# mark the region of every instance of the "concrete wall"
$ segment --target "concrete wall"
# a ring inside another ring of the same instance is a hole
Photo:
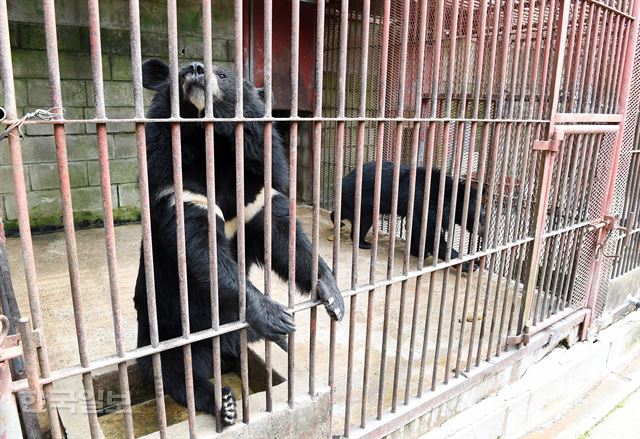
[[[8,0],[15,91],[19,115],[51,106],[41,1],[36,0]],[[68,119],[92,118],[95,114],[89,42],[87,2],[75,0],[56,1],[56,10],[63,105]],[[104,87],[107,116],[111,118],[133,117],[134,113],[130,55],[128,0],[114,0],[101,3],[100,9]],[[29,125],[23,130],[25,135],[22,146],[31,222],[34,228],[44,229],[61,226],[61,213],[58,176],[51,125]],[[76,224],[87,225],[100,222],[102,215],[96,131],[94,124],[73,124],[66,127],[71,185]],[[108,124],[108,138],[114,214],[117,221],[137,220],[139,216],[139,201],[137,189],[137,163],[133,124]],[[142,0],[140,4],[142,58],[157,57],[167,60],[168,51],[166,1]],[[178,7],[179,51],[182,61],[202,59],[201,1],[181,0]],[[213,0],[213,49],[214,63],[231,65],[233,58],[233,0]],[[17,214],[13,192],[12,176],[7,141],[0,143],[0,210],[8,232],[17,229]],[[0,86],[0,107],[4,102],[4,92]],[[145,99],[148,104],[152,93],[146,92]]]

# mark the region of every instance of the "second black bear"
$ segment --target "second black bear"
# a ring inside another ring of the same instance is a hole
[[[375,168],[375,162],[367,162],[363,167],[359,248],[368,249],[372,246],[364,240],[373,223]],[[420,233],[422,226],[421,218],[424,198],[426,168],[417,166],[416,175],[415,196],[413,202],[414,215],[412,224],[411,255],[419,256]],[[425,246],[425,254],[431,254],[434,248],[436,227],[436,220],[440,182],[440,169],[432,169],[430,177],[430,187]],[[355,215],[355,203],[356,173],[355,168],[342,179],[341,220],[349,220],[353,226]],[[382,165],[381,178],[380,214],[391,214],[394,162],[384,161]],[[444,204],[442,215],[442,227],[439,240],[438,258],[446,259],[447,245],[445,238],[450,214],[453,183],[453,177],[445,176]],[[410,176],[411,166],[400,164],[397,213],[400,218],[406,218],[408,211]],[[465,182],[460,179],[456,204],[455,223],[461,226],[462,220]],[[476,208],[476,189],[472,184],[470,194],[466,226],[468,230],[472,230]],[[482,234],[484,215],[480,214],[480,234]],[[459,256],[458,252],[452,248],[450,257],[455,258]],[[464,263],[463,270],[468,271],[468,264]],[[330,218],[335,221],[333,211]],[[351,240],[354,240],[352,228]]]

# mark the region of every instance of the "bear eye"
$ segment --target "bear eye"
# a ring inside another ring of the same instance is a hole
[[[218,78],[223,79],[227,78],[225,77],[227,76],[223,73],[221,72],[217,74]]]

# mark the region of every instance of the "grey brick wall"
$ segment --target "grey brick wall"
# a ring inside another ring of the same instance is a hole
[[[40,0],[8,0],[15,91],[19,114],[51,106],[42,9]],[[92,119],[95,114],[89,43],[87,2],[61,1],[56,3],[58,41],[63,104],[68,119]],[[101,3],[100,11],[104,84],[106,111],[109,118],[133,117],[134,113],[130,54],[128,0],[114,0]],[[24,131],[22,148],[31,222],[35,229],[48,229],[62,226],[58,173],[52,130],[50,125],[28,125]],[[86,225],[100,222],[102,217],[100,183],[95,123],[66,125],[66,135],[75,223]],[[139,200],[137,182],[137,158],[133,124],[113,123],[107,125],[114,215],[117,221],[137,220],[139,216]],[[166,60],[168,51],[166,1],[142,0],[140,4],[142,58],[158,57]],[[202,58],[201,2],[197,0],[181,0],[178,8],[179,50],[181,60],[185,62]],[[233,59],[233,4],[231,0],[213,0],[213,48],[214,62],[231,66]],[[17,229],[17,218],[7,140],[0,142],[0,209],[8,231]],[[0,86],[0,107],[4,101],[3,90]],[[150,102],[151,93],[145,92],[146,105]]]

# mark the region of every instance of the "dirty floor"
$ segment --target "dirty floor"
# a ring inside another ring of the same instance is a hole
[[[389,298],[389,315],[383,400],[385,413],[390,410],[396,361],[398,366],[398,402],[403,403],[414,309],[416,313],[416,324],[410,394],[415,397],[421,370],[420,361],[425,345],[424,390],[430,389],[435,362],[437,367],[436,381],[442,382],[448,352],[452,351],[448,370],[455,368],[462,321],[464,325],[460,355],[461,368],[466,366],[473,308],[477,290],[479,315],[485,310],[485,293],[489,291],[484,322],[480,317],[476,322],[473,361],[476,357],[478,334],[483,323],[485,334],[481,357],[486,357],[488,335],[493,333],[492,352],[496,345],[499,325],[508,326],[514,282],[509,282],[509,299],[504,301],[505,281],[497,288],[498,276],[492,276],[491,287],[487,289],[488,275],[484,275],[482,285],[477,284],[478,271],[469,277],[463,273],[459,280],[459,294],[455,310],[453,304],[457,281],[455,268],[424,276],[417,291],[415,279],[391,285],[386,295],[384,286],[346,299],[346,317],[336,328],[336,396],[333,419],[335,433],[343,430],[345,411],[350,314],[355,321],[350,425],[360,425],[363,382],[368,296],[371,301],[371,349],[366,416],[375,416],[379,388],[385,297]],[[53,370],[78,364],[79,360],[63,233],[33,235],[33,240],[45,333]],[[88,353],[92,360],[115,354],[112,313],[103,229],[77,230],[77,242]],[[136,315],[132,299],[139,261],[140,225],[116,226],[118,281],[126,347],[133,350],[136,343]],[[309,355],[309,310],[296,314],[295,360],[296,364],[295,391],[301,394],[308,391]],[[321,307],[318,311],[315,373],[318,388],[327,384],[329,357],[329,319]],[[22,313],[27,316],[29,307],[19,239],[7,239],[14,285]],[[348,290],[351,284],[352,248],[347,225],[342,231],[338,283],[341,289]],[[319,253],[331,267],[332,249],[332,225],[328,213],[322,211],[319,231]],[[373,268],[374,282],[382,282],[387,276],[387,252],[388,236],[382,234],[377,264]],[[367,285],[370,273],[370,250],[357,250],[358,269],[357,286]],[[282,303],[287,303],[287,284],[273,276],[273,296]],[[404,245],[401,240],[396,246],[393,271],[396,276],[403,271]],[[312,222],[311,208],[299,207],[298,215],[304,230],[310,234]],[[277,352],[274,356],[274,369],[286,377],[287,368],[286,354]],[[261,269],[254,267],[249,277],[259,289],[263,284]],[[417,259],[410,257],[409,270],[415,270]],[[436,341],[440,338],[440,352],[435,361]],[[463,313],[464,301],[468,284],[467,312]],[[404,321],[400,322],[400,307],[404,307]],[[401,289],[405,288],[405,302],[401,301]],[[261,354],[263,348],[257,344],[256,351]],[[300,295],[296,300],[302,302],[307,299]],[[430,312],[426,307],[431,296]],[[424,265],[432,263],[429,257]],[[262,409],[253,405],[252,410]]]

